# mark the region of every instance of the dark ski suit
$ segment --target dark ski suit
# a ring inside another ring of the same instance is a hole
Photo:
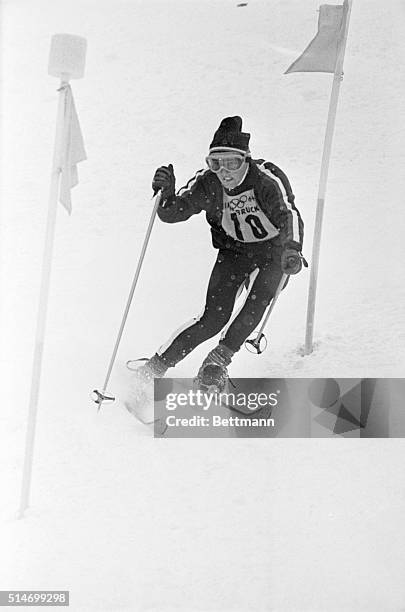
[[[158,216],[163,222],[174,223],[183,221],[204,210],[211,229],[213,247],[220,250],[209,281],[204,313],[177,332],[158,352],[169,367],[174,366],[197,346],[222,330],[221,341],[234,352],[238,351],[245,340],[259,324],[278,286],[282,276],[280,261],[283,248],[292,248],[301,251],[303,238],[303,222],[294,202],[294,196],[289,182],[283,171],[272,163],[248,158],[249,168],[243,182],[233,190],[225,190],[215,173],[208,169],[199,171],[177,194],[162,201],[158,208]],[[245,284],[247,295],[242,307],[229,323],[238,293]]]

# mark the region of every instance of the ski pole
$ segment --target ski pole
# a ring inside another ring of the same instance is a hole
[[[114,364],[127,319],[138,280],[147,248],[160,201],[160,194],[158,194],[155,199],[154,207],[152,212],[142,248],[128,298],[119,330],[112,354],[103,386],[101,391],[97,390],[98,389],[93,390],[93,399],[98,405],[98,410],[100,410],[102,402],[106,400],[112,401],[116,398],[110,395],[106,395],[106,391]]]
[[[266,339],[263,331],[267,324],[269,318],[274,308],[280,294],[283,288],[288,275],[284,272],[278,285],[274,296],[271,302],[267,313],[259,330],[255,339],[249,339],[245,341],[245,346],[249,352],[253,352],[247,347],[250,345],[254,348],[257,354],[261,354],[265,350],[267,346],[267,340],[263,349],[260,347],[261,341]]]

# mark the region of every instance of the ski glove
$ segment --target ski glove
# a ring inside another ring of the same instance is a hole
[[[154,192],[154,196],[160,189],[162,193],[162,199],[165,200],[171,196],[175,195],[175,178],[172,163],[167,166],[162,166],[157,169],[153,178],[152,184],[152,188]]]
[[[288,275],[292,275],[296,274],[301,271],[302,265],[302,257],[300,253],[296,250],[291,248],[286,248],[281,255],[281,268],[283,272]]]

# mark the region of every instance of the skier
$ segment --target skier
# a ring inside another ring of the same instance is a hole
[[[145,381],[164,376],[169,367],[173,367],[200,344],[222,331],[220,342],[204,359],[197,376],[197,383],[200,389],[214,388],[219,391],[223,390],[228,376],[227,369],[233,357],[253,330],[257,327],[274,295],[284,272],[288,275],[298,274],[302,267],[303,223],[294,202],[294,196],[286,176],[274,163],[252,159],[249,149],[250,134],[242,131],[242,119],[238,116],[223,118],[212,140],[206,160],[207,168],[197,172],[187,185],[176,193],[173,165],[161,166],[156,170],[152,183],[153,192],[162,191],[157,215],[163,222],[172,223],[184,221],[203,210],[211,229],[213,247],[218,249],[218,256],[209,280],[204,312],[189,325],[181,330],[136,371],[137,380]],[[236,298],[245,285],[247,293],[243,306],[229,324]]]

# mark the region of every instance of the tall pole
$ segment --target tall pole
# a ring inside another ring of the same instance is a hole
[[[52,43],[48,73],[60,79],[59,95],[53,156],[48,203],[48,213],[42,265],[42,271],[35,340],[25,445],[20,502],[18,518],[22,518],[29,504],[31,484],[35,437],[45,336],[54,241],[63,153],[66,136],[66,111],[68,87],[70,78],[79,78],[83,77],[86,47],[86,40],[82,37],[65,34],[59,34],[52,37]]]
[[[343,39],[340,45],[334,75],[327,122],[322,159],[318,193],[312,252],[307,311],[306,333],[305,344],[305,353],[310,354],[313,350],[313,341],[314,321],[318,274],[320,249],[322,226],[325,203],[328,174],[337,109],[341,83],[343,79],[343,68],[350,16],[352,4],[352,0],[348,0],[347,9]]]
[[[29,504],[29,498],[32,470],[32,466],[40,385],[46,324],[51,272],[51,266],[54,242],[61,166],[61,151],[63,136],[64,123],[63,119],[66,94],[66,86],[69,80],[68,75],[61,79],[56,124],[55,142],[48,203],[48,214],[42,264],[42,272],[36,330],[30,394],[26,435],[25,450],[20,506],[18,515],[21,519]]]

